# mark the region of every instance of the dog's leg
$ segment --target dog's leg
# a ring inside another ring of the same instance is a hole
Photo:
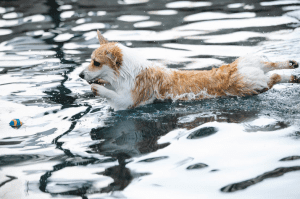
[[[291,75],[290,82],[291,83],[300,83],[300,77],[299,76]]]
[[[271,75],[268,83],[268,87],[270,87],[267,89],[271,89],[275,84],[280,83],[300,83],[300,78],[294,75],[284,75],[274,74],[272,75]]]
[[[115,99],[119,97],[119,95],[115,92],[106,88],[103,86],[96,84],[92,84],[91,87],[91,89],[94,94],[94,95],[103,97],[104,98],[111,99]]]
[[[264,69],[263,67],[264,72],[267,72],[278,69],[294,69],[299,67],[298,63],[296,61],[292,60],[288,61],[280,62],[263,62],[264,66],[263,65]]]
[[[269,79],[268,84],[268,88],[265,88],[256,92],[261,93],[262,93],[267,91],[272,88],[275,84],[280,83],[282,80],[282,76],[278,74],[274,74],[270,76]]]
[[[268,83],[268,87],[270,87],[267,89],[271,89],[275,84],[280,83],[282,82],[283,84],[284,82],[281,81],[283,80],[281,75],[277,74],[273,74],[270,78]],[[284,80],[286,80],[286,76],[284,76]]]

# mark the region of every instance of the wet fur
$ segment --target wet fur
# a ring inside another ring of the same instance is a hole
[[[101,46],[93,52],[91,56],[92,60],[88,67],[79,76],[89,82],[101,80],[109,85],[109,89],[103,84],[92,84],[91,87],[94,94],[106,98],[112,107],[116,109],[122,109],[133,108],[142,105],[152,103],[155,99],[188,100],[197,100],[225,96],[245,96],[254,95],[269,90],[275,83],[298,83],[300,79],[290,75],[286,76],[277,74],[269,75],[268,72],[277,69],[293,69],[299,67],[296,61],[275,62],[268,62],[263,57],[252,55],[245,56],[238,59],[232,63],[223,65],[219,68],[215,68],[207,71],[197,71],[169,69],[156,63],[148,61],[134,49],[128,48],[118,43],[109,42],[98,32],[98,38]]]

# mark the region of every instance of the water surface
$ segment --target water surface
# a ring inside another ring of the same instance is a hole
[[[100,30],[106,38],[140,50],[148,59],[162,63],[171,68],[204,70],[234,61],[237,57],[252,53],[262,54],[272,61],[295,60],[300,62],[300,0],[262,1],[243,1],[225,0],[219,1],[121,0],[93,1],[59,0],[0,1],[0,192],[0,198],[131,198],[231,198],[299,198],[300,168],[300,125],[299,84],[279,84],[267,92],[257,96],[213,99],[194,102],[172,102],[152,104],[131,110],[113,111],[102,98],[94,97],[88,84],[77,76],[88,65],[92,51],[99,46],[96,36],[96,29]],[[8,125],[11,119],[19,118],[25,125],[16,130]],[[299,69],[285,72],[300,73]]]

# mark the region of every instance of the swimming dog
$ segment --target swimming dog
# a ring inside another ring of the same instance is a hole
[[[141,56],[136,49],[129,48],[119,43],[107,41],[97,30],[98,39],[101,46],[92,52],[90,64],[81,72],[79,76],[91,84],[91,88],[94,94],[107,99],[110,105],[117,110],[131,108],[151,103],[156,99],[161,100],[171,99],[172,100],[196,100],[226,96],[244,96],[255,95],[266,91],[272,88],[274,84],[281,83],[300,83],[299,78],[293,75],[280,75],[275,73],[271,75],[267,72],[277,69],[293,69],[298,67],[297,61],[269,62],[264,60],[261,56],[251,55],[239,58],[232,63],[223,65],[218,68],[203,71],[191,70],[179,70],[167,68],[160,64],[149,61]]]

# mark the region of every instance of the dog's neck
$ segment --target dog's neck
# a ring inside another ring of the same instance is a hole
[[[115,88],[122,89],[132,89],[134,86],[136,77],[145,69],[149,68],[153,66],[153,62],[149,61],[145,58],[135,49],[128,48],[120,44],[117,45],[122,49],[123,59],[122,66],[120,67],[119,74],[115,81],[111,82],[111,83]]]

